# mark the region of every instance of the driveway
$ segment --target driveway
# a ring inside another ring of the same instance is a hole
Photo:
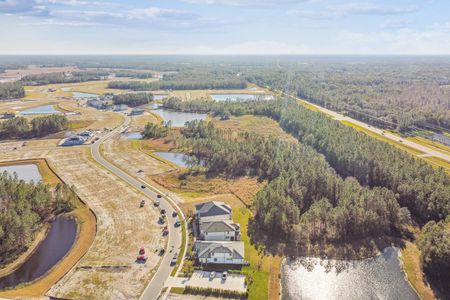
[[[211,288],[244,292],[247,290],[245,283],[245,275],[237,274],[228,274],[227,279],[222,281],[222,273],[217,271],[214,279],[211,279],[210,276],[211,272],[207,271],[194,271],[193,275],[189,278],[183,277],[170,277],[167,283],[174,287],[184,288],[185,286],[189,286],[205,288]]]

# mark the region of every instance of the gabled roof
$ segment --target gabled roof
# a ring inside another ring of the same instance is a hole
[[[218,221],[206,222],[200,225],[200,230],[203,232],[219,232],[234,231],[239,230],[240,226],[239,225],[234,223],[230,220],[220,220]]]
[[[197,241],[194,246],[197,252],[199,258],[207,258],[211,257],[211,254],[220,253],[228,253],[232,254],[233,259],[244,259],[244,244],[242,241],[228,242],[222,242],[218,241],[213,242]]]
[[[196,214],[197,214],[201,217],[206,217],[222,215],[230,215],[232,210],[231,207],[223,202],[219,201],[211,201],[209,202],[208,202],[196,205]]]

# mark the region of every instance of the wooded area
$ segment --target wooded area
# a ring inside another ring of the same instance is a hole
[[[6,99],[23,98],[25,95],[25,91],[22,84],[21,84],[17,82],[12,82],[14,83],[0,83],[0,99]]]
[[[73,83],[91,81],[101,80],[110,75],[108,71],[98,71],[83,71],[63,73],[53,73],[34,75],[29,75],[25,76],[20,80],[26,85],[41,85],[63,83]]]
[[[187,139],[183,145],[199,160],[193,164],[202,163],[210,173],[223,175],[228,177],[245,176],[254,176],[270,182],[256,196],[254,200],[256,228],[269,234],[272,239],[294,243],[299,247],[319,241],[339,242],[350,241],[368,237],[374,237],[399,234],[403,225],[409,223],[409,211],[405,208],[401,208],[396,200],[394,193],[385,188],[378,187],[371,189],[362,186],[353,178],[342,179],[317,152],[310,147],[299,144],[286,143],[276,138],[266,138],[250,133],[235,133],[231,131],[222,131],[215,128],[212,123],[201,121],[191,121],[182,132]]]
[[[450,68],[440,64],[411,62],[410,64],[394,63],[375,64],[368,62],[363,64],[335,63],[323,63],[285,66],[281,68],[254,69],[247,69],[245,78],[251,82],[283,91],[287,90],[306,100],[345,114],[373,125],[384,128],[390,128],[405,132],[412,129],[412,125],[420,126],[426,128],[430,126],[444,128],[450,131]]]
[[[38,117],[34,118],[29,122],[26,118],[22,117],[16,117],[5,121],[0,124],[0,139],[13,138],[29,138],[45,136],[45,135],[62,131],[68,129],[69,121],[65,116],[57,115],[50,115],[48,116]]]
[[[124,104],[129,106],[130,107],[134,107],[146,104],[149,104],[150,101],[153,101],[153,94],[149,93],[128,93],[126,94],[118,94],[113,96],[113,102],[115,105]]]
[[[77,196],[70,188],[63,184],[59,183],[53,191],[49,186],[39,183],[27,183],[14,177],[4,173],[0,175],[0,192],[1,196],[0,207],[0,266],[11,261],[21,253],[26,250],[33,238],[35,233],[41,228],[43,224],[61,213],[67,212],[73,209],[73,204]]]
[[[176,73],[164,76],[162,80],[152,82],[126,81],[113,81],[108,84],[108,88],[123,89],[129,89],[137,91],[152,90],[187,90],[210,89],[243,89],[247,87],[247,82],[243,79],[237,76],[232,72],[223,72],[211,70],[206,71],[200,70],[192,70],[179,73]]]
[[[276,120],[284,130],[291,134],[304,144],[312,146],[316,151],[323,154],[331,166],[344,178],[350,176],[355,177],[362,185],[387,187],[399,196],[399,202],[402,206],[406,206],[421,222],[444,219],[450,212],[450,177],[442,168],[435,170],[429,164],[406,153],[388,144],[356,131],[320,113],[309,110],[299,105],[295,101],[279,99],[274,101],[245,101],[239,102],[187,101],[183,102],[176,99],[169,99],[164,101],[164,105],[170,108],[207,112],[212,110],[216,115],[227,111],[234,115],[254,114],[267,116]]]

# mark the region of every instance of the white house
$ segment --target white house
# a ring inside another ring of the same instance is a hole
[[[226,241],[196,241],[194,245],[194,249],[196,250],[198,259],[200,263],[207,264],[244,264],[244,243],[241,241],[232,241],[234,242]]]
[[[200,238],[206,241],[235,241],[240,240],[240,225],[234,223],[230,220],[219,220],[221,221],[202,222],[199,227],[200,234]]]
[[[196,210],[195,214],[199,223],[200,224],[208,222],[218,221],[225,220],[231,220],[231,214],[232,210],[230,206],[220,201],[211,201],[205,203],[199,204],[195,206]]]

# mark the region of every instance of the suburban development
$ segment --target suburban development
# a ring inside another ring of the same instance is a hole
[[[0,300],[21,299],[209,300],[216,299],[285,300],[373,299],[450,300],[450,59],[449,3],[442,1],[344,1],[201,0],[133,1],[0,0],[0,163]]]

